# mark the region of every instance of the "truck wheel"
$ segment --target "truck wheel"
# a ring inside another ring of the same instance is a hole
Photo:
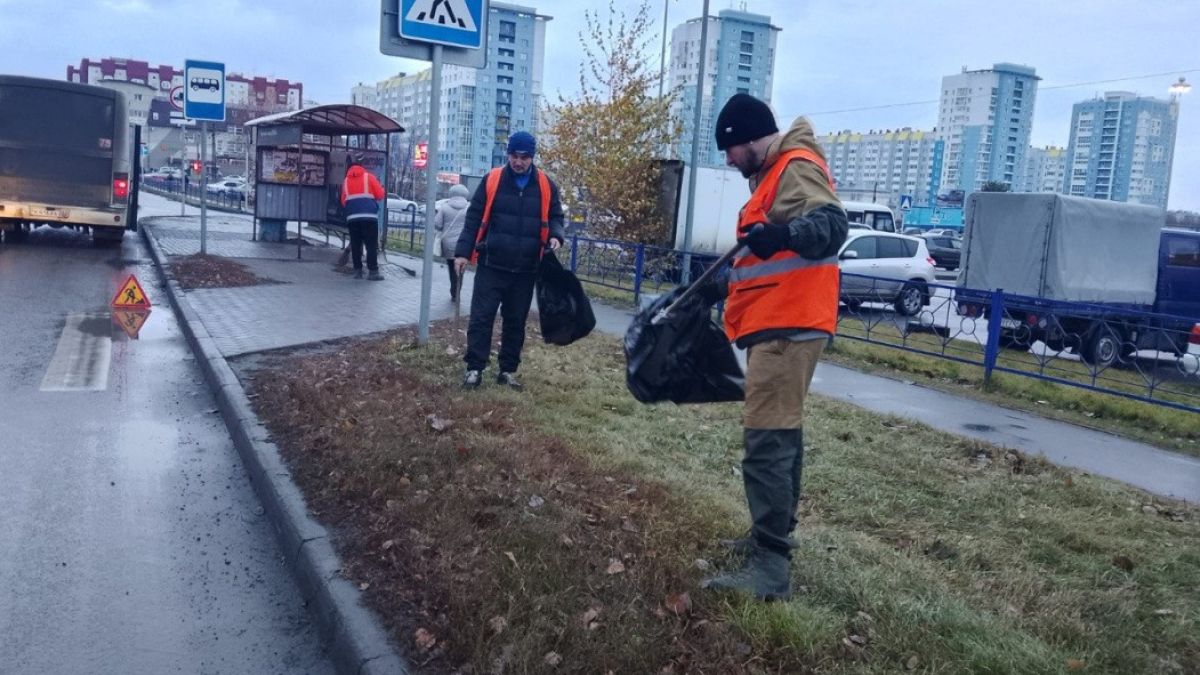
[[[919,313],[924,305],[925,297],[923,286],[915,283],[907,283],[901,290],[894,303],[895,311],[900,314],[906,316],[914,316]]]
[[[843,298],[842,301],[846,308],[851,311],[857,311],[861,306],[862,302],[857,299]]]
[[[1122,331],[1106,325],[1102,325],[1092,329],[1085,339],[1082,350],[1079,355],[1083,362],[1099,369],[1107,368],[1128,361],[1133,353],[1133,348],[1125,342]]]
[[[1028,329],[1023,328],[1015,330],[1001,330],[999,341],[999,346],[1002,348],[1024,351],[1028,351],[1031,346],[1031,342]]]

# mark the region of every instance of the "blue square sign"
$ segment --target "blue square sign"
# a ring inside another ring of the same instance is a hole
[[[183,89],[184,93],[184,116],[191,120],[214,121],[224,121],[226,117],[225,106],[226,98],[225,65],[221,63],[191,60],[185,61]]]
[[[400,0],[399,33],[402,38],[467,49],[477,49],[483,46],[488,7],[487,0]]]

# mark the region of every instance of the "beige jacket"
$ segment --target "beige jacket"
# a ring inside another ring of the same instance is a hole
[[[841,205],[822,171],[810,162],[796,161],[790,164],[780,179],[777,196],[768,214],[772,223],[785,224],[821,206],[832,204]],[[752,192],[777,160],[782,151],[796,149],[809,149],[825,160],[825,155],[817,143],[811,124],[806,118],[800,117],[795,120],[790,128],[775,142],[769,147],[763,167],[757,175],[749,180]]]

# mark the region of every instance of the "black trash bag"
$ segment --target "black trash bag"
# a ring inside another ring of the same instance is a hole
[[[547,251],[540,262],[536,288],[541,332],[546,343],[558,345],[568,345],[588,335],[595,327],[596,321],[590,302],[585,294],[581,283],[573,273],[563,268],[552,251]]]
[[[724,331],[711,317],[711,304],[695,293],[658,324],[650,323],[654,316],[680,296],[684,289],[678,288],[663,296],[635,316],[624,337],[624,350],[627,361],[626,376],[627,387],[636,399],[645,403],[669,401],[679,404],[736,401],[744,400],[744,374]]]

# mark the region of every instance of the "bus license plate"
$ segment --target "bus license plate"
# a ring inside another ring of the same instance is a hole
[[[1015,318],[1002,318],[1001,323],[1002,328],[1009,329],[1016,329],[1020,327],[1020,321]]]
[[[29,211],[31,216],[59,219],[67,219],[70,215],[70,211],[68,210],[49,208],[37,207],[30,207]]]

